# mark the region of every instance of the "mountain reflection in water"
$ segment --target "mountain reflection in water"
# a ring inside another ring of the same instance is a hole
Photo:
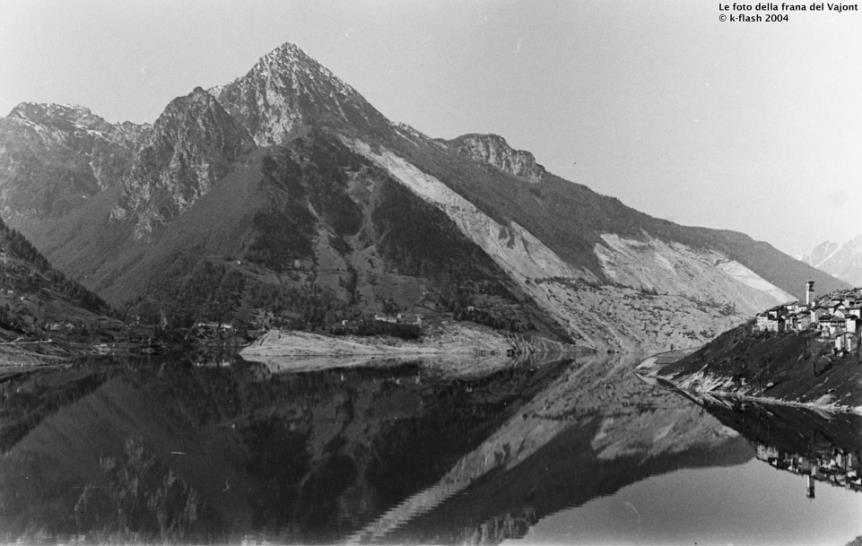
[[[848,454],[857,448],[853,432],[839,434],[806,417],[816,431],[798,429],[798,417],[783,416],[779,426],[774,415],[745,408],[700,406],[672,392],[644,384],[631,373],[632,359],[594,359],[512,365],[463,377],[422,362],[274,374],[271,367],[236,360],[229,366],[200,366],[174,361],[138,362],[94,360],[71,366],[5,377],[0,384],[0,538],[4,540],[51,540],[215,542],[264,539],[281,542],[496,543],[525,535],[539,520],[648,478],[685,468],[727,467],[753,460],[757,443],[773,446],[782,453],[820,453],[828,442]]]

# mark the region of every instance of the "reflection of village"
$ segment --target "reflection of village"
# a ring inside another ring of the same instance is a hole
[[[846,292],[838,297],[816,303],[814,292],[814,281],[807,281],[805,303],[796,302],[777,306],[756,315],[754,330],[762,332],[782,332],[786,331],[799,332],[815,331],[818,335],[816,339],[824,343],[833,343],[833,353],[849,354],[859,350],[860,332],[862,332],[862,290],[858,289]]]
[[[815,481],[826,482],[834,486],[844,487],[858,492],[862,491],[862,478],[860,474],[862,467],[860,460],[861,451],[850,452],[837,448],[815,454],[803,455],[786,452],[778,448],[758,443],[756,450],[756,457],[761,460],[767,462],[774,467],[806,476],[806,497],[815,498]]]

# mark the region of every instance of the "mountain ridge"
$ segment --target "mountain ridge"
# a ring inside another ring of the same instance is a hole
[[[139,130],[135,147],[110,184],[47,218],[8,199],[6,189],[23,185],[15,171],[0,172],[0,207],[12,208],[15,225],[75,277],[131,312],[151,314],[170,308],[180,321],[222,317],[252,324],[261,309],[276,312],[283,326],[315,329],[374,313],[448,314],[502,328],[573,337],[590,346],[689,345],[716,335],[761,307],[775,305],[803,290],[805,280],[812,279],[825,289],[845,284],[740,233],[682,226],[638,212],[619,201],[547,172],[530,152],[511,149],[502,136],[469,134],[445,142],[389,120],[353,89],[293,44],[285,44],[262,57],[244,76],[206,91],[200,88],[171,102],[153,126]],[[49,174],[40,185],[59,183]],[[0,149],[0,164],[10,156]]]
[[[489,134],[469,133],[444,142],[448,146],[452,147],[461,155],[477,161],[487,163],[499,168],[505,172],[528,180],[535,183],[540,181],[545,173],[544,167],[538,164],[533,154],[529,151],[513,149],[502,136],[495,134]]]
[[[858,235],[841,244],[830,241],[826,241],[814,247],[810,255],[804,255],[801,260],[854,286],[862,286],[862,235]]]
[[[213,97],[198,86],[190,94],[171,101],[156,121],[137,152],[123,186],[122,195],[116,207],[111,212],[111,220],[123,220],[136,215],[135,238],[143,238],[171,218],[177,216],[208,191],[212,184],[226,175],[230,169],[230,165],[253,147],[250,135],[238,125]]]

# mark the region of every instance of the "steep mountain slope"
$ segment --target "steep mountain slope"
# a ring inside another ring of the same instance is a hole
[[[807,277],[831,287],[842,283],[777,251],[768,244],[755,242],[741,234],[701,228],[688,228],[644,215],[613,199],[545,173],[540,183],[531,183],[503,171],[499,166],[453,157],[448,148],[414,130],[399,128],[387,141],[369,144],[347,138],[346,142],[448,214],[463,232],[495,259],[545,311],[586,343],[596,346],[607,344],[627,346],[633,341],[652,347],[680,347],[711,337],[743,319],[744,315],[794,298],[788,291],[801,290]]]
[[[117,183],[127,170],[139,140],[148,130],[147,126],[129,123],[111,124],[83,107],[75,106],[22,103],[13,109],[7,117],[0,119],[0,212],[6,220],[15,223],[31,217],[57,217],[77,208],[94,195]]]
[[[128,177],[124,181],[120,200],[111,213],[111,219],[122,220],[134,217],[136,238],[144,237],[184,211],[230,171],[230,165],[254,147],[250,137],[230,116],[209,93],[198,87],[188,96],[177,98],[168,105],[142,143],[132,163]]]
[[[826,241],[815,247],[810,256],[804,256],[803,260],[815,267],[832,275],[854,286],[862,286],[862,234],[842,244]]]
[[[163,228],[142,239],[136,237],[137,218],[131,215],[124,219],[110,218],[102,202],[66,218],[43,237],[64,242],[54,251],[111,302],[131,305],[138,314],[157,316],[162,311],[184,323],[202,318],[250,321],[257,309],[268,309],[280,315],[279,324],[295,327],[321,327],[366,312],[382,312],[387,309],[432,314],[439,309],[464,310],[473,305],[472,318],[496,326],[526,330],[536,329],[561,335],[563,331],[540,313],[487,255],[464,239],[446,218],[328,134],[312,131],[285,146],[254,151],[232,167],[232,171]],[[91,233],[86,246],[69,244],[63,233]],[[93,229],[92,217],[101,215],[101,227]]]
[[[109,311],[107,305],[98,297],[50,266],[47,260],[19,233],[9,228],[0,219],[0,367],[43,363],[46,358],[71,356],[69,343],[86,329],[91,337],[86,342],[91,343],[94,335],[119,326],[119,322],[104,315]]]
[[[547,173],[529,152],[511,149],[501,136],[471,134],[448,141],[434,140],[405,125],[392,124],[352,88],[290,43],[264,56],[247,74],[228,84],[174,100],[140,141],[114,181],[58,215],[42,215],[7,197],[11,178],[0,180],[0,205],[14,210],[15,224],[58,264],[111,302],[147,315],[164,310],[185,322],[204,317],[252,323],[261,309],[273,312],[282,326],[319,328],[372,312],[447,313],[507,329],[572,336],[591,346],[646,344],[650,348],[689,345],[710,338],[754,312],[792,298],[810,277],[824,290],[844,284],[742,234],[681,226],[642,214],[613,199]],[[62,181],[48,175],[35,186],[60,185]]]
[[[97,296],[51,267],[47,260],[18,232],[9,228],[0,219],[0,272],[3,292],[0,297],[5,297],[4,305],[0,310],[7,314],[10,302],[30,302],[45,312],[67,310],[71,313],[101,313],[108,310],[106,304]],[[21,327],[42,325],[22,323],[26,317],[20,315],[13,317],[5,316]]]
[[[784,290],[794,294],[802,293],[805,278],[811,278],[827,287],[845,287],[843,283],[782,253],[767,243],[755,241],[739,232],[684,226],[649,216],[624,205],[618,199],[597,194],[584,185],[573,183],[548,173],[543,173],[541,184],[525,184],[516,176],[508,176],[498,166],[485,160],[465,162],[452,157],[450,149],[414,130],[399,130],[384,144],[392,148],[394,152],[459,193],[497,221],[515,220],[573,265],[583,265],[602,277],[600,260],[594,245],[603,244],[604,234],[614,234],[624,238],[644,241],[650,235],[668,242],[677,242],[696,249],[716,250],[730,259],[743,263],[757,274]],[[497,155],[512,155],[517,151],[501,152]]]

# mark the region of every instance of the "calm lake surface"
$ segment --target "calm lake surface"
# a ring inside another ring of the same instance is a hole
[[[0,542],[71,542],[493,544],[845,544],[862,534],[862,493],[859,485],[862,419],[850,414],[829,415],[796,408],[693,400],[669,390],[647,384],[633,375],[634,357],[504,365],[495,371],[486,363],[465,374],[431,362],[386,363],[378,367],[275,373],[276,367],[230,359],[194,363],[180,359],[131,361],[93,360],[66,367],[0,375]]]

